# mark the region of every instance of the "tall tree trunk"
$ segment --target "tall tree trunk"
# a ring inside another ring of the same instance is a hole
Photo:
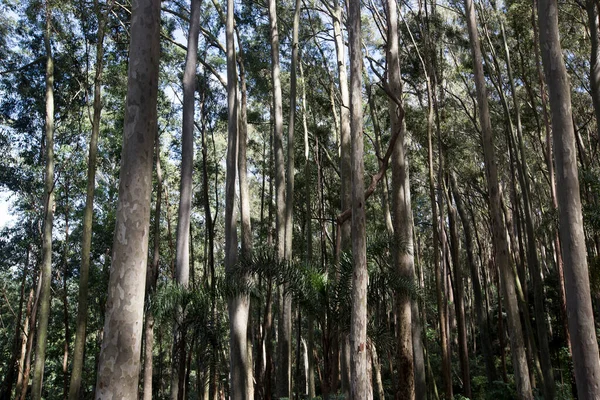
[[[518,308],[517,298],[515,290],[515,282],[509,258],[505,224],[502,217],[501,200],[493,139],[493,134],[490,119],[481,52],[476,22],[475,11],[472,0],[465,0],[465,9],[471,46],[471,50],[474,61],[474,70],[477,100],[479,111],[485,165],[489,196],[489,202],[492,224],[492,231],[496,261],[501,271],[502,283],[506,305],[511,344],[511,352],[518,396],[524,400],[529,400],[533,398],[525,350],[523,333]]]
[[[78,400],[80,395],[84,363],[84,357],[86,338],[86,331],[88,311],[88,293],[93,214],[96,173],[96,167],[98,140],[100,129],[100,121],[102,109],[101,93],[102,87],[102,77],[104,65],[104,38],[108,15],[114,3],[112,0],[107,4],[107,8],[103,15],[100,11],[99,2],[95,0],[96,13],[99,19],[96,49],[96,63],[95,70],[92,129],[89,147],[86,192],[86,200],[83,218],[83,226],[81,256],[81,265],[79,273],[79,283],[78,304],[75,342],[73,350],[73,357],[69,390],[69,400]]]
[[[352,170],[351,154],[350,101],[344,39],[342,29],[342,0],[336,0],[332,16],[339,83],[339,88],[341,96],[340,107],[340,166],[341,188],[341,211],[351,208],[351,198],[352,184],[351,180]],[[333,327],[330,360],[332,366],[329,385],[333,391],[337,391],[339,367],[340,343],[342,348],[342,363],[341,370],[342,392],[349,396],[350,367],[346,361],[349,357],[348,340],[339,341],[339,327],[334,323]],[[340,252],[347,252],[351,250],[351,222],[347,221],[340,226],[341,234],[341,245]],[[339,253],[335,255],[339,262]]]
[[[598,346],[595,334],[594,319],[591,301],[585,239],[583,226],[574,132],[572,117],[569,81],[563,58],[558,27],[558,8],[556,0],[539,0],[538,13],[540,32],[540,45],[544,69],[548,86],[555,153],[557,186],[563,190],[558,191],[559,223],[564,267],[569,329],[572,341],[573,362],[577,387],[578,398],[583,400],[600,398],[600,361],[598,355]]]
[[[241,257],[249,260],[252,256],[252,236],[250,202],[250,198],[247,175],[247,149],[248,135],[247,112],[247,93],[246,76],[243,51],[238,30],[236,30],[239,46],[239,50],[237,62],[240,72],[239,132],[238,145],[238,177],[240,205],[241,239]],[[253,354],[252,343],[252,339],[251,318],[252,314],[249,309],[248,331],[247,338],[248,353],[247,372],[246,382],[247,384],[247,398],[251,400],[254,396],[254,386],[252,354]],[[247,306],[251,306],[250,300]]]
[[[304,168],[306,191],[306,205],[305,203],[306,211],[306,265],[311,266],[313,262],[312,222],[311,193],[313,189],[311,185],[311,179],[309,153],[310,152],[309,135],[307,120],[307,111],[306,88],[302,64],[300,61],[299,65],[302,88],[302,117],[304,137],[304,151],[305,163]],[[306,349],[307,355],[307,370],[306,374],[307,394],[309,399],[313,399],[316,395],[315,389],[314,352],[314,320],[312,315],[309,315],[307,323],[307,345]]]
[[[239,128],[236,61],[234,35],[234,0],[227,0],[226,32],[227,64],[228,135],[227,148],[225,202],[225,268],[229,279],[246,280],[246,276],[239,276],[235,271],[238,258],[237,217],[235,198],[236,171],[238,166],[238,150]],[[231,392],[231,399],[236,400],[248,399],[248,372],[247,328],[249,312],[249,297],[245,294],[240,293],[229,296],[228,300],[230,339]]]
[[[277,22],[276,0],[269,0],[268,4],[271,39],[271,43],[273,98],[274,141],[275,163],[275,177],[276,203],[277,207],[276,218],[277,256],[279,260],[285,260],[285,224],[286,220],[285,181],[285,163],[283,151],[283,126],[282,103],[282,94],[280,76],[279,49],[279,36]],[[291,389],[291,300],[282,294],[279,299],[280,305],[280,317],[278,321],[278,354],[277,391],[279,397],[290,397]]]
[[[157,131],[155,142],[155,160],[157,185],[156,190],[156,200],[154,220],[154,232],[153,255],[152,262],[147,264],[146,289],[146,302],[154,295],[159,272],[160,250],[160,226],[161,212],[162,192],[163,188],[162,181],[162,172],[160,160],[160,139]],[[144,361],[143,384],[143,400],[151,400],[153,396],[153,356],[154,334],[154,316],[150,307],[147,307],[144,329],[145,342]]]
[[[351,298],[352,302],[350,338],[351,380],[350,394],[352,399],[359,400],[371,398],[369,376],[367,372],[368,353],[367,344],[367,290],[368,274],[366,260],[366,233],[364,181],[364,165],[363,156],[364,152],[363,133],[362,82],[361,20],[360,0],[349,0],[348,23],[350,58],[350,115],[352,159],[352,193],[351,197],[352,209],[352,242],[353,268]]]
[[[402,86],[398,46],[398,17],[396,0],[387,0],[387,46],[386,51],[389,88],[394,98],[388,99],[389,105],[390,128],[393,136],[398,131],[398,137],[394,145],[391,161],[392,177],[392,210],[394,238],[393,243],[393,267],[397,276],[410,281],[414,280],[413,225],[410,190],[408,175],[408,164],[405,153],[404,142],[405,129],[404,122],[404,111],[401,104]],[[395,296],[397,319],[397,341],[396,366],[398,373],[394,399],[415,399],[414,367],[412,335],[412,316],[411,299],[409,294],[396,291]]]
[[[186,60],[183,77],[182,147],[180,185],[180,192],[176,238],[176,283],[186,289],[189,285],[190,265],[190,221],[192,202],[192,186],[194,143],[194,129],[196,77],[198,46],[198,40],[200,28],[200,10],[203,0],[191,0],[191,10],[187,44]],[[185,396],[186,328],[184,324],[184,310],[178,308],[174,328],[174,335],[172,365],[171,390],[170,395],[171,400],[182,400]]]
[[[472,398],[471,389],[468,344],[465,316],[464,291],[464,275],[460,258],[460,248],[458,234],[457,209],[451,202],[451,197],[448,190],[447,193],[448,222],[450,237],[451,257],[454,270],[454,285],[455,291],[454,302],[457,321],[458,335],[459,360],[463,385],[464,396],[468,398]]]
[[[45,5],[46,21],[44,40],[46,55],[46,93],[45,97],[46,107],[45,135],[46,157],[44,195],[44,215],[41,272],[40,276],[41,284],[41,291],[39,301],[39,316],[37,332],[36,354],[32,384],[32,400],[40,400],[42,396],[43,377],[46,357],[47,333],[50,310],[52,253],[52,231],[55,205],[54,180],[54,93],[53,89],[54,81],[54,62],[50,37],[51,33],[51,10],[47,1]]]
[[[138,397],[138,388],[147,256],[152,179],[153,150],[157,127],[157,109],[160,9],[160,2],[156,0],[140,0],[132,4],[130,59],[129,66],[125,124],[115,231],[102,345],[100,353],[95,398],[132,399]]]

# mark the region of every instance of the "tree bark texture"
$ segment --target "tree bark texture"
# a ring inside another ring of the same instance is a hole
[[[160,18],[160,0],[140,0],[132,4],[131,31],[125,123],[115,230],[102,345],[100,353],[95,398],[99,399],[128,399],[137,398],[138,390],[144,297],[145,290],[152,177],[153,151],[157,127],[157,104]]]
[[[388,78],[391,94],[396,99],[388,99],[389,105],[390,129],[394,132],[399,131],[394,147],[391,159],[392,179],[392,212],[394,233],[392,257],[394,271],[397,277],[412,281],[414,276],[413,240],[413,224],[409,181],[408,176],[408,165],[405,152],[404,141],[405,128],[404,123],[404,112],[401,106],[402,86],[399,57],[398,18],[396,0],[387,0],[387,64]],[[412,314],[411,299],[409,294],[396,292],[395,296],[397,319],[396,327],[397,331],[397,350],[396,357],[397,379],[394,398],[410,400],[415,398],[412,329]]]
[[[353,400],[362,400],[370,398],[370,386],[367,364],[369,362],[367,345],[367,290],[368,274],[366,260],[366,232],[364,184],[364,159],[363,126],[362,81],[361,21],[360,0],[349,0],[348,22],[350,57],[350,114],[352,161],[352,194],[351,198],[352,208],[352,242],[353,268],[351,296],[352,300],[350,341],[351,377],[350,393]]]

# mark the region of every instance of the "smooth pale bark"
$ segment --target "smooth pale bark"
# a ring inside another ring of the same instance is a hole
[[[163,188],[162,181],[162,171],[160,161],[160,140],[157,132],[155,147],[155,159],[157,186],[156,189],[156,200],[154,220],[154,234],[153,255],[152,262],[147,264],[146,289],[146,301],[148,301],[155,291],[158,275],[160,256],[160,224],[161,212],[162,192]],[[145,340],[144,359],[143,382],[143,400],[151,400],[153,395],[152,389],[153,368],[154,318],[151,308],[148,308],[146,312],[144,331]]]
[[[54,180],[54,93],[53,89],[54,81],[54,63],[50,38],[51,30],[51,10],[46,2],[46,24],[44,36],[44,41],[46,53],[46,88],[45,101],[46,105],[45,138],[46,155],[44,196],[44,217],[42,243],[42,255],[40,280],[41,284],[41,291],[39,301],[36,353],[32,383],[32,399],[37,400],[41,399],[46,353],[48,324],[50,312],[52,253],[52,231],[55,205]]]
[[[200,31],[200,11],[203,0],[191,0],[191,10],[187,44],[187,49],[183,80],[182,141],[179,208],[178,209],[178,221],[176,233],[176,252],[175,273],[176,283],[184,288],[188,288],[190,271],[190,223],[192,196],[192,184],[194,145],[194,130],[196,75],[199,31]],[[185,395],[185,371],[186,347],[185,328],[183,322],[182,310],[178,310],[174,330],[174,336],[172,365],[171,388],[170,396],[172,400],[183,399]]]
[[[392,132],[398,131],[399,135],[395,143],[391,159],[392,179],[391,192],[394,235],[392,256],[394,273],[400,277],[412,282],[414,275],[413,236],[413,225],[410,190],[408,178],[408,163],[406,157],[404,145],[405,128],[404,123],[404,112],[401,106],[402,86],[398,45],[398,25],[397,2],[393,0],[387,0],[387,44],[386,53],[389,88],[395,99],[389,99],[389,106],[390,128]],[[415,398],[412,329],[412,314],[411,299],[408,293],[395,293],[397,319],[396,326],[397,332],[396,368],[398,372],[394,398],[411,400]]]
[[[299,46],[298,42],[301,4],[300,0],[296,0],[293,23],[292,46],[292,54],[290,70],[290,109],[288,129],[286,183],[285,228],[285,260],[292,260],[293,219],[294,177],[294,166],[295,162],[294,147],[294,135],[297,99],[297,73]]]
[[[245,259],[250,259],[252,256],[252,235],[250,201],[250,197],[247,173],[247,150],[248,134],[247,111],[247,93],[246,74],[244,62],[244,51],[240,43],[238,57],[236,59],[239,68],[240,80],[240,96],[238,130],[238,160],[237,158],[240,209],[241,256]],[[248,330],[247,335],[247,352],[248,356],[247,365],[247,375],[246,379],[247,387],[247,398],[250,399],[254,398],[254,387],[253,366],[252,317],[252,313],[249,308]],[[238,42],[241,43],[239,31],[234,25]],[[247,306],[251,306],[250,300]]]
[[[350,389],[351,399],[358,400],[372,398],[371,388],[367,366],[369,362],[367,344],[367,289],[368,275],[366,259],[366,223],[365,214],[363,122],[362,85],[361,17],[360,0],[349,0],[348,25],[350,57],[350,112],[352,171],[351,201],[352,205],[352,242],[353,268],[351,298],[352,300],[350,338],[351,382]]]
[[[160,18],[160,0],[139,0],[132,4],[131,35],[124,134],[112,262],[111,267],[102,344],[100,353],[95,398],[100,399],[137,399],[138,392],[144,299],[148,250],[148,240],[152,178],[153,150],[157,127],[157,104]]]
[[[340,94],[340,146],[339,150],[340,156],[341,198],[341,210],[343,211],[351,208],[351,189],[352,185],[351,178],[352,173],[351,154],[350,111],[350,100],[344,39],[342,29],[342,0],[337,0],[335,4],[332,15]],[[331,388],[335,390],[338,383],[338,372],[341,372],[341,386],[343,395],[349,396],[350,367],[348,361],[350,357],[347,340],[338,341],[337,327],[336,326],[332,343],[331,361],[333,365],[331,372]],[[346,221],[340,225],[341,235],[341,246],[338,253],[351,251],[351,221]],[[338,358],[340,358],[340,350],[341,346],[341,368],[339,368]],[[340,254],[335,254],[339,258]]]
[[[234,272],[238,259],[237,216],[235,198],[236,173],[238,160],[238,141],[239,127],[236,60],[234,36],[234,0],[227,0],[226,30],[227,70],[228,132],[226,170],[225,206],[225,264],[226,272],[230,278],[234,276]],[[248,375],[247,329],[249,310],[249,299],[247,295],[240,293],[236,293],[228,298],[229,322],[230,334],[231,400],[242,400],[247,399],[248,385],[247,381]],[[236,276],[236,281],[240,278]]]
[[[306,209],[306,264],[310,266],[313,262],[312,223],[312,216],[311,193],[313,189],[311,185],[310,161],[309,156],[310,151],[308,126],[307,121],[307,111],[306,88],[302,63],[299,63],[302,91],[302,116],[304,139],[304,153],[305,163],[304,167],[306,191],[306,201],[305,205]],[[315,391],[315,372],[314,349],[314,318],[309,314],[307,324],[307,341],[306,350],[307,354],[306,361],[307,362],[306,375],[307,394],[309,399],[313,399],[316,396]]]
[[[574,131],[572,119],[571,99],[569,81],[563,58],[558,27],[558,8],[556,0],[539,0],[538,13],[540,32],[540,46],[545,74],[548,85],[550,108],[552,115],[552,126],[555,154],[557,187],[561,189],[558,193],[559,225],[563,257],[569,329],[571,337],[573,361],[578,398],[582,400],[600,399],[600,366],[590,291],[585,239],[583,225]]]
[[[276,0],[269,0],[268,6],[271,37],[271,49],[272,67],[271,71],[273,88],[273,111],[274,133],[275,169],[276,215],[277,256],[281,260],[285,260],[285,224],[286,220],[285,165],[283,150],[283,128],[282,93],[280,77],[279,48],[279,36],[277,22]],[[278,358],[277,381],[277,392],[280,397],[290,397],[291,391],[291,332],[292,328],[291,317],[291,298],[281,295],[279,299],[280,305],[280,317],[278,321]]]
[[[98,2],[95,3],[99,24],[97,33],[96,56],[92,126],[89,148],[86,193],[86,200],[83,218],[83,226],[79,286],[75,344],[73,350],[73,358],[69,390],[69,400],[77,400],[80,396],[84,359],[88,310],[88,293],[93,215],[98,140],[100,129],[100,121],[102,109],[101,93],[102,87],[102,77],[104,65],[104,39],[108,13],[112,8],[114,1],[111,0],[104,14],[100,14]]]
[[[531,400],[533,397],[525,349],[523,333],[519,313],[515,285],[515,280],[510,263],[506,227],[502,217],[501,200],[493,138],[485,79],[483,68],[481,51],[476,22],[475,11],[472,0],[465,0],[464,2],[473,59],[476,92],[482,136],[483,149],[489,198],[489,202],[492,226],[492,232],[496,261],[501,273],[502,285],[507,313],[507,319],[510,337],[512,358],[518,397],[524,400]]]

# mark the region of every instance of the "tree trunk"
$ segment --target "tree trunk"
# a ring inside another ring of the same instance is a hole
[[[457,210],[451,203],[450,193],[447,191],[447,202],[450,239],[452,264],[454,268],[455,308],[457,321],[458,333],[459,361],[463,386],[464,396],[468,398],[472,398],[471,389],[468,344],[465,315],[463,271],[460,259],[460,251],[458,233]]]
[[[279,36],[277,22],[276,0],[269,0],[268,5],[271,36],[271,43],[273,98],[274,144],[275,160],[275,183],[277,212],[276,213],[277,254],[279,260],[285,260],[285,241],[286,237],[285,230],[286,222],[285,163],[283,151],[283,127],[282,104],[282,93],[280,77],[279,48]],[[278,321],[278,357],[277,380],[277,392],[280,397],[290,397],[291,387],[291,299],[281,295],[279,299],[280,305],[280,317]]]
[[[539,0],[538,13],[540,32],[540,45],[544,69],[548,86],[555,152],[557,187],[562,188],[558,192],[559,222],[565,278],[569,330],[572,340],[573,363],[579,400],[600,399],[600,361],[598,355],[598,346],[595,334],[594,319],[591,301],[585,239],[583,226],[575,142],[572,118],[569,81],[563,58],[558,27],[558,9],[556,0]]]
[[[386,51],[387,61],[388,80],[391,94],[396,97],[388,100],[389,106],[390,128],[393,136],[395,132],[399,132],[394,147],[391,159],[392,179],[392,186],[391,190],[393,226],[394,235],[392,256],[395,275],[410,281],[414,280],[413,225],[408,169],[404,145],[405,128],[404,123],[404,111],[401,104],[402,88],[398,46],[398,25],[397,2],[393,0],[387,0],[387,47]],[[412,316],[411,299],[409,294],[396,291],[395,296],[397,319],[397,341],[396,366],[398,373],[394,399],[415,399],[414,365],[412,335]]]
[[[490,119],[480,45],[478,36],[474,6],[471,0],[464,1],[472,54],[474,60],[474,70],[477,99],[481,129],[485,165],[489,196],[489,202],[492,224],[492,233],[496,260],[502,274],[502,284],[506,305],[511,344],[511,352],[518,396],[524,400],[529,400],[533,398],[525,350],[523,333],[518,308],[517,297],[515,291],[515,283],[509,258],[505,224],[502,217],[501,200],[493,139],[493,134]]]
[[[176,238],[176,259],[175,263],[176,283],[187,290],[189,284],[190,266],[190,221],[192,202],[192,184],[194,149],[194,129],[196,78],[198,43],[200,27],[200,10],[203,0],[191,0],[191,10],[187,44],[186,60],[183,77],[182,147],[180,185],[180,192]],[[177,309],[176,321],[173,330],[174,335],[172,365],[171,389],[170,396],[171,400],[182,400],[185,396],[185,392],[186,328],[184,324],[184,309]]]
[[[351,190],[352,186],[351,177],[352,172],[351,155],[350,101],[344,39],[342,29],[342,2],[337,0],[332,15],[339,82],[339,88],[341,96],[340,103],[340,167],[341,189],[341,210],[348,210],[351,206]],[[332,367],[328,378],[330,387],[333,392],[337,391],[338,383],[340,350],[339,327],[333,322],[332,327],[332,338],[330,360]],[[351,224],[348,220],[340,226],[341,234],[341,245],[340,252],[347,252],[351,250]],[[347,357],[342,357],[341,373],[342,377],[342,392],[349,394],[350,366],[343,360]],[[345,341],[341,341],[342,352],[345,356],[350,351]],[[340,254],[335,254],[338,259]]]
[[[362,74],[361,25],[360,0],[349,0],[348,22],[350,57],[350,107],[352,162],[352,193],[351,197],[352,209],[352,242],[353,268],[351,298],[352,302],[350,339],[351,379],[350,394],[352,399],[357,400],[372,398],[369,392],[370,384],[367,369],[368,356],[367,341],[367,289],[368,275],[366,259],[366,232],[364,182],[364,165],[363,156],[364,152],[363,133]]]
[[[41,288],[39,303],[39,317],[37,331],[36,353],[32,386],[32,400],[40,400],[42,396],[43,377],[46,357],[47,335],[48,324],[50,312],[52,253],[52,231],[55,205],[54,180],[54,93],[53,89],[54,81],[54,62],[50,38],[51,32],[51,9],[47,2],[45,5],[46,19],[44,38],[46,53],[46,93],[45,97],[46,107],[45,135],[46,155],[44,198],[44,214],[41,273],[40,272]]]
[[[138,387],[147,255],[152,178],[153,150],[157,127],[157,105],[160,15],[160,2],[156,0],[140,0],[132,5],[130,59],[129,66],[124,135],[114,241],[102,344],[100,353],[95,398],[132,399],[138,397]]]
[[[160,140],[157,132],[155,143],[155,160],[157,185],[156,192],[156,200],[154,220],[154,230],[153,257],[152,262],[147,264],[146,289],[146,302],[154,295],[159,272],[160,250],[160,226],[161,212],[162,192],[163,188],[162,181],[162,172],[160,160]],[[154,334],[154,316],[150,307],[147,308],[144,330],[145,342],[143,384],[143,400],[151,400],[153,396],[153,356]]]
[[[86,338],[86,331],[88,311],[88,293],[93,214],[96,173],[96,165],[98,141],[102,108],[101,94],[102,86],[102,77],[104,65],[104,38],[108,15],[115,1],[111,0],[104,14],[101,14],[98,2],[95,3],[96,13],[99,19],[99,24],[97,34],[95,75],[94,80],[94,91],[92,129],[89,147],[87,179],[86,190],[86,200],[83,218],[83,226],[79,286],[75,344],[73,350],[73,357],[69,391],[69,400],[78,400],[80,395],[84,363],[84,357]]]

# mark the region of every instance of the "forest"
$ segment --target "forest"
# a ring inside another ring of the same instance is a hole
[[[0,0],[0,347],[0,399],[196,399],[509,400],[600,400],[600,0],[73,0]]]

